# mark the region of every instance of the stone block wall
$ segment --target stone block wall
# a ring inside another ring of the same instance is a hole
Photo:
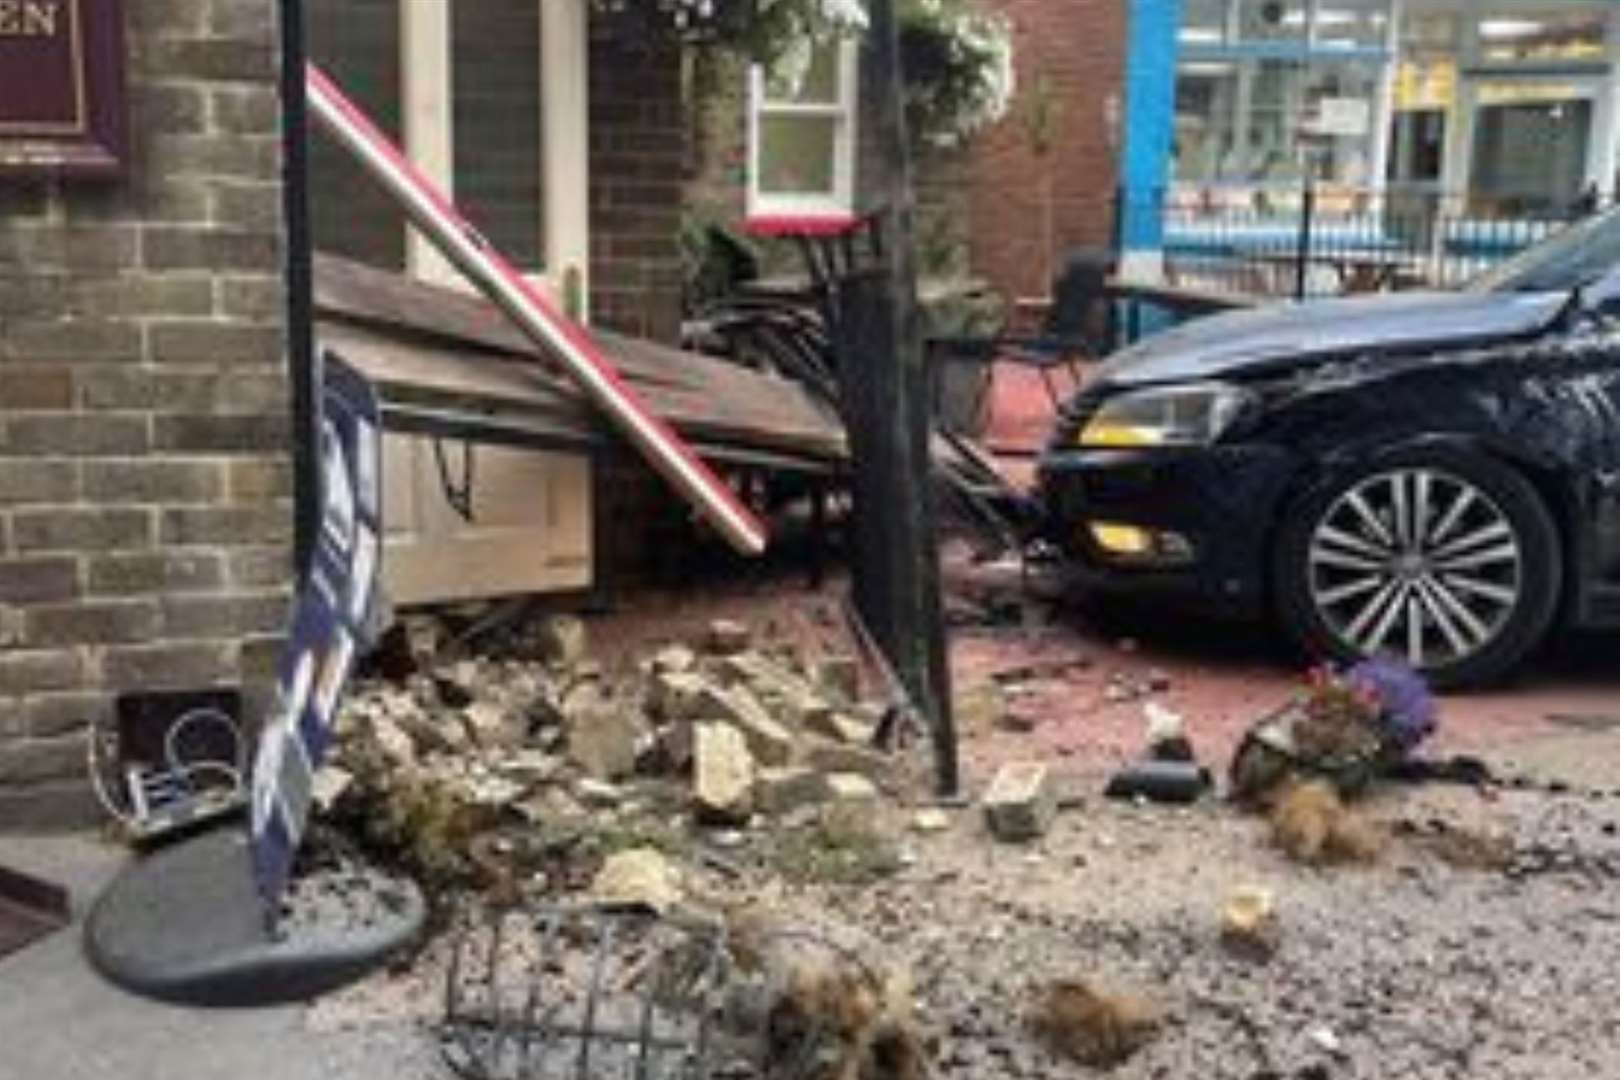
[[[107,718],[120,691],[267,685],[286,617],[292,523],[289,400],[282,325],[280,143],[275,0],[131,0],[127,8],[132,149],[129,175],[111,184],[0,179],[0,828],[80,825],[94,814],[84,776],[84,725]]]

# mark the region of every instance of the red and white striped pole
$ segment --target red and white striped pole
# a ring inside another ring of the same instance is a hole
[[[408,217],[462,273],[538,344],[560,360],[578,385],[658,470],[739,552],[751,555],[764,551],[769,530],[663,420],[651,412],[587,333],[540,293],[468,223],[452,203],[325,74],[312,64],[306,68],[309,109],[321,128],[354,156],[402,207]]]

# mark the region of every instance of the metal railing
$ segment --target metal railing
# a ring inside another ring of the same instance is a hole
[[[1417,288],[1454,289],[1503,260],[1540,241],[1571,222],[1600,209],[1593,198],[1562,208],[1526,208],[1513,202],[1424,191],[1356,191],[1338,187],[1306,185],[1292,188],[1176,188],[1144,207],[1120,205],[1119,210],[1159,215],[1162,224],[1166,277],[1170,283],[1204,291],[1296,299]]]

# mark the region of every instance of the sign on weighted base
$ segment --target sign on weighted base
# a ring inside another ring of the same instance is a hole
[[[253,776],[250,852],[258,887],[268,912],[274,914],[308,820],[313,776],[330,747],[338,705],[357,658],[373,645],[372,619],[381,549],[381,417],[374,390],[366,380],[332,353],[322,358],[322,403],[319,448],[322,515],[309,571],[296,600],[288,642],[281,660],[276,701],[259,741]]]

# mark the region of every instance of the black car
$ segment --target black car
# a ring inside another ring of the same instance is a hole
[[[1586,627],[1620,625],[1620,211],[1575,225],[1498,267],[1461,292],[1393,294],[1269,307],[1194,320],[1114,354],[1065,408],[1039,463],[1047,529],[1085,588],[1100,592],[1161,593],[1181,603],[1253,618],[1273,613],[1312,655],[1341,660],[1394,652],[1425,672],[1436,685],[1452,687],[1496,679],[1524,657],[1557,622]]]

